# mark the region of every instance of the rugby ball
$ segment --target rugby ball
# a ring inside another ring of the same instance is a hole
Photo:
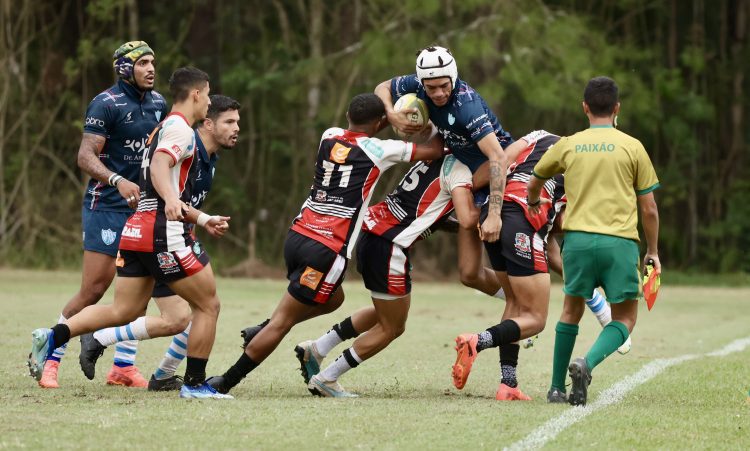
[[[420,127],[421,128],[421,132],[410,134],[402,132],[395,127],[393,127],[394,132],[402,139],[409,141],[418,138],[427,127],[429,120],[429,115],[426,103],[421,99],[420,99],[413,93],[408,93],[398,99],[394,106],[394,111],[398,111],[411,108],[417,110],[414,112],[409,114],[409,119],[411,123]]]

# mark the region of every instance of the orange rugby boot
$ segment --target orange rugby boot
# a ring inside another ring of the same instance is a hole
[[[57,380],[58,374],[59,362],[52,360],[47,360],[45,363],[41,379],[38,382],[39,386],[43,388],[60,388]]]
[[[119,367],[114,364],[107,375],[107,379],[106,383],[109,385],[116,385],[139,388],[148,388],[148,382],[140,372],[136,366]]]
[[[452,368],[453,384],[458,389],[462,389],[465,385],[470,373],[472,365],[477,355],[476,347],[478,340],[478,334],[461,334],[455,340],[457,345],[455,348],[457,355],[456,361]]]
[[[528,401],[533,400],[521,391],[518,387],[512,388],[505,384],[501,383],[498,388],[496,395],[496,400],[507,401]]]

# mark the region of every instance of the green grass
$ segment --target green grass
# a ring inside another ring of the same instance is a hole
[[[546,405],[544,398],[549,383],[554,330],[561,303],[561,287],[553,286],[548,327],[532,350],[522,350],[519,374],[523,390],[535,399],[527,403],[501,403],[494,400],[498,374],[497,351],[489,350],[480,355],[465,390],[457,391],[451,385],[450,368],[454,360],[453,339],[458,333],[481,330],[497,322],[503,303],[454,284],[416,283],[407,332],[388,349],[341,378],[343,386],[363,396],[355,400],[318,399],[309,395],[300,377],[292,349],[298,341],[319,336],[334,323],[369,303],[368,294],[356,280],[346,284],[347,300],[337,313],[298,325],[265,363],[232,392],[237,399],[229,402],[184,401],[172,393],[150,393],[142,390],[108,387],[103,382],[113,354],[109,349],[100,361],[96,380],[86,381],[77,364],[78,342],[74,339],[60,369],[60,390],[41,390],[27,374],[25,363],[31,329],[53,325],[64,303],[77,289],[80,276],[74,273],[1,270],[0,275],[0,339],[0,403],[0,448],[271,449],[500,449],[520,440],[545,422],[571,408],[564,405]],[[748,402],[750,349],[724,357],[705,357],[674,366],[628,394],[621,403],[596,411],[549,442],[546,448],[667,449],[703,448],[746,449],[750,440],[750,406]],[[589,399],[654,359],[710,352],[750,333],[746,314],[750,289],[671,287],[666,285],[653,311],[641,310],[630,355],[614,355],[595,370]],[[223,306],[209,374],[221,373],[240,356],[239,329],[267,318],[285,288],[281,281],[220,279],[218,285]],[[137,363],[148,378],[169,343],[168,338],[142,342]],[[584,354],[601,328],[589,313],[583,319],[575,355]],[[345,348],[341,345],[328,358],[333,358]],[[112,302],[111,290],[102,302]]]

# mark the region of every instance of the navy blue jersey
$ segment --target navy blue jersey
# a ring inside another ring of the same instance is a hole
[[[196,151],[197,158],[194,161],[194,168],[190,170],[195,172],[194,178],[191,182],[192,188],[191,204],[195,209],[200,209],[212,186],[212,182],[215,169],[215,165],[218,158],[217,152],[209,156],[197,130],[195,131]]]
[[[510,134],[503,129],[497,118],[479,94],[465,82],[459,79],[446,105],[438,107],[429,99],[423,86],[418,80],[415,74],[394,77],[391,81],[392,100],[395,104],[397,99],[408,93],[415,93],[417,97],[425,101],[429,111],[430,119],[442,135],[447,146],[457,158],[473,172],[488,159],[478,147],[477,142],[489,134],[493,132],[504,149],[514,141]]]
[[[151,132],[168,113],[167,104],[163,96],[155,91],[142,92],[121,79],[116,84],[95,97],[87,108],[83,131],[105,137],[106,141],[100,155],[100,160],[110,170],[133,182],[138,184],[141,162],[147,148],[146,143]],[[132,211],[116,188],[92,178],[88,184],[83,203],[85,208],[104,211]]]

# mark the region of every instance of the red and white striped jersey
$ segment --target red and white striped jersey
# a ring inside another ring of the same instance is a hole
[[[536,216],[529,213],[527,202],[527,184],[531,177],[534,167],[548,149],[560,140],[560,137],[543,130],[536,130],[521,138],[528,143],[527,147],[522,151],[513,163],[509,166],[504,200],[514,202],[522,206],[525,212],[526,217],[537,232],[546,225],[550,228],[557,214],[567,201],[564,188],[564,178],[561,173],[546,181],[541,192],[541,197],[550,200],[550,204],[541,204],[540,211]]]
[[[337,128],[330,128],[323,133],[319,148],[314,179],[310,194],[304,203],[298,216],[294,219],[291,229],[323,244],[338,253],[350,259],[353,246],[360,232],[364,214],[372,196],[375,185],[384,171],[399,162],[411,161],[416,144],[395,140],[385,140],[369,137],[365,134]]]
[[[187,247],[186,240],[190,233],[190,224],[186,222],[166,220],[165,203],[154,187],[151,174],[150,163],[156,152],[163,152],[172,157],[175,164],[169,171],[170,183],[183,202],[190,203],[192,187],[191,178],[195,148],[195,132],[189,125],[185,117],[181,113],[172,112],[154,129],[149,138],[147,151],[142,163],[139,184],[141,190],[140,199],[136,211],[127,221],[121,234],[120,249],[145,252],[171,252]]]
[[[428,230],[433,224],[452,211],[453,207],[451,193],[457,187],[472,189],[472,174],[468,167],[459,161],[452,154],[438,160],[417,162],[407,173],[392,193],[387,196],[385,200],[369,208],[363,226],[368,232],[381,236],[405,248],[411,246],[419,237],[429,235]]]

